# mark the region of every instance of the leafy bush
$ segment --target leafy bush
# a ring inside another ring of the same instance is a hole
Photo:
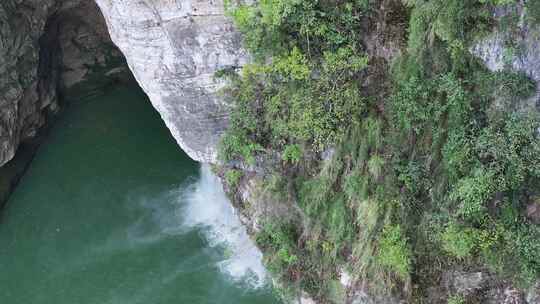
[[[487,209],[486,202],[491,198],[494,193],[496,188],[494,182],[494,173],[479,167],[473,173],[471,177],[464,178],[459,181],[452,195],[453,198],[459,202],[458,214],[466,219],[480,222],[484,220],[486,215]]]
[[[385,162],[383,158],[379,155],[378,154],[373,154],[368,162],[368,170],[371,175],[376,179],[377,179],[381,176],[383,167]]]
[[[478,138],[476,148],[478,154],[482,161],[488,164],[496,174],[495,178],[500,191],[507,190],[515,190],[520,188],[529,177],[536,177],[538,172],[537,167],[540,162],[539,146],[540,142],[536,131],[540,128],[540,123],[537,115],[530,115],[526,116],[518,114],[509,114],[493,122],[481,132]]]
[[[409,53],[419,59],[425,58],[425,53],[430,46],[438,39],[445,42],[450,43],[457,41],[468,41],[478,33],[484,31],[489,23],[491,17],[485,4],[505,4],[513,0],[475,0],[471,1],[453,0],[434,0],[430,1],[416,0],[404,0],[404,2],[413,8],[410,19],[410,31],[408,49]]]
[[[287,57],[279,57],[271,64],[260,66],[251,66],[246,68],[242,76],[232,79],[231,85],[226,91],[232,98],[234,103],[231,124],[227,134],[238,140],[234,141],[224,137],[235,144],[225,145],[232,148],[225,150],[223,154],[234,153],[244,156],[258,147],[269,146],[278,149],[286,143],[296,144],[302,142],[308,143],[315,151],[321,151],[327,146],[339,140],[346,132],[346,127],[355,122],[362,109],[363,100],[359,93],[358,87],[351,79],[338,86],[334,83],[337,78],[330,74],[323,74],[314,79],[310,77],[309,67],[296,47]],[[250,141],[260,146],[251,146],[251,150],[236,148],[236,146],[244,147]]]
[[[400,225],[388,225],[385,226],[379,241],[379,248],[377,258],[379,263],[395,273],[403,279],[405,279],[409,276],[411,269],[412,252],[407,243],[407,239],[403,234]]]
[[[262,150],[262,146],[249,140],[246,135],[240,132],[236,134],[233,133],[225,134],[222,139],[219,146],[219,154],[221,159],[225,161],[229,161],[239,157],[249,164],[255,164],[255,153]]]
[[[448,298],[447,304],[465,304],[465,298],[461,295],[453,295]]]
[[[287,145],[284,150],[282,155],[282,159],[287,162],[291,163],[296,164],[301,160],[302,156],[302,151],[299,145],[293,144],[295,145]]]
[[[346,134],[347,128],[356,121],[364,103],[356,79],[357,75],[368,66],[367,58],[358,48],[359,38],[357,28],[364,5],[357,1],[347,0],[335,5],[302,0],[289,1],[277,0],[267,0],[256,4],[233,6],[228,2],[228,10],[243,33],[248,49],[259,59],[257,63],[244,67],[242,75],[228,75],[232,84],[224,90],[231,98],[233,106],[231,124],[222,153],[225,159],[238,158],[253,160],[247,156],[262,147],[280,150],[284,144],[307,144],[317,151],[322,151],[325,147],[338,141]]]
[[[540,1],[538,0],[528,0],[526,1],[527,19],[534,25],[536,25],[540,23]]]
[[[410,205],[419,205],[421,210],[411,207],[402,220],[407,223],[421,216],[447,228],[441,233],[441,238],[430,245],[434,249],[442,244],[443,250],[460,259],[481,256],[487,264],[497,265],[504,276],[525,277],[536,269],[527,257],[537,243],[531,239],[535,233],[529,229],[521,230],[524,197],[532,185],[538,185],[538,160],[540,156],[537,118],[530,115],[517,114],[516,109],[524,110],[518,100],[529,97],[535,86],[524,75],[505,72],[490,73],[466,52],[474,37],[494,24],[488,8],[495,5],[513,5],[514,1],[421,1],[411,0],[406,2],[411,8],[407,55],[397,61],[394,70],[395,87],[390,103],[394,127],[400,134],[392,143],[400,154],[394,157],[397,178],[404,186],[402,203]],[[517,248],[522,245],[527,254],[510,256],[504,248]],[[429,261],[441,259],[418,251],[416,255]],[[513,240],[526,240],[527,246],[510,242],[509,234]],[[432,273],[420,263],[418,273]],[[420,244],[433,241],[417,239]],[[473,258],[466,263],[475,263]],[[502,204],[511,201],[510,205]]]
[[[289,271],[299,260],[296,251],[296,240],[297,236],[294,227],[289,223],[269,222],[264,224],[261,230],[257,233],[256,238],[257,245],[264,249],[270,254],[265,255],[265,260],[270,270],[281,276],[287,276]]]
[[[442,236],[443,248],[449,253],[455,257],[460,259],[467,258],[472,256],[476,248],[477,244],[476,245],[477,240],[474,229],[466,228],[461,227],[454,223],[451,223],[445,230]]]
[[[540,256],[540,229],[533,225],[527,224],[518,220],[518,222],[505,226],[499,226],[498,230],[499,234],[499,238],[496,246],[492,246],[491,250],[485,253],[485,258],[490,266],[495,270],[502,274],[514,279],[516,283],[522,286],[529,286],[535,282],[540,274],[540,264],[538,263]]]
[[[490,78],[493,84],[496,88],[495,94],[500,97],[502,96],[507,101],[517,104],[519,104],[521,100],[529,97],[536,92],[536,83],[531,79],[524,73],[511,73],[507,71],[503,71],[492,74]],[[512,108],[512,104],[505,104],[504,107],[508,108]]]
[[[243,175],[243,172],[239,170],[233,169],[229,170],[228,169],[225,173],[225,178],[226,182],[230,187],[235,188],[237,187],[239,182]]]
[[[433,118],[433,114],[434,109],[430,100],[431,95],[427,85],[424,81],[416,77],[412,77],[406,81],[399,84],[400,86],[396,91],[391,103],[395,114],[395,120],[400,128],[406,130],[411,130],[418,134],[418,133],[422,132],[422,126],[426,124],[429,120]]]
[[[366,1],[347,0],[336,3],[315,2],[304,0],[268,0],[252,5],[228,6],[230,12],[239,28],[244,34],[244,39],[249,50],[259,58],[278,53],[284,49],[299,46],[314,53],[337,49],[341,46],[353,45],[358,38],[359,19],[362,13],[366,8]]]
[[[305,55],[301,52],[299,48],[294,47],[290,53],[285,56],[280,56],[276,57],[274,62],[272,66],[273,72],[285,78],[286,79],[290,79],[294,81],[301,81],[306,80],[311,76],[311,71],[308,60]]]

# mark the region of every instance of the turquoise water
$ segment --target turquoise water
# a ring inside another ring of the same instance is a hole
[[[260,255],[239,223],[220,188],[219,183],[206,167],[201,168],[182,153],[140,89],[135,87],[119,87],[105,94],[74,102],[63,114],[10,199],[0,218],[0,303],[13,304],[160,304],[187,303],[254,304],[278,303],[266,283],[265,271],[260,262]]]

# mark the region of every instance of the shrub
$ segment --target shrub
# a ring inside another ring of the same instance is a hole
[[[311,76],[311,71],[308,60],[305,55],[301,52],[299,48],[294,47],[290,53],[285,56],[280,56],[276,58],[272,66],[275,73],[284,77],[297,81],[307,80]]]
[[[368,169],[369,173],[374,177],[372,178],[378,179],[381,175],[385,162],[383,158],[379,155],[377,154],[373,154],[375,155],[372,155],[368,162]]]
[[[412,253],[407,243],[408,239],[404,236],[400,226],[398,225],[386,225],[379,240],[379,246],[377,258],[378,262],[383,266],[396,273],[400,278],[404,280],[408,277],[411,270],[411,263]]]
[[[291,144],[293,145],[287,145],[284,150],[282,154],[282,158],[284,161],[296,164],[301,160],[302,156],[302,151],[299,145],[295,144]]]
[[[486,203],[491,198],[494,193],[496,188],[494,182],[494,173],[484,168],[478,168],[473,171],[472,176],[459,180],[455,189],[451,195],[451,197],[458,201],[459,205],[457,214],[464,217],[465,219],[478,222],[482,222],[485,218],[487,210]]]
[[[536,92],[536,83],[531,79],[524,73],[513,73],[506,71],[502,71],[494,74],[490,77],[493,84],[496,88],[495,94],[502,97],[506,100],[513,103],[518,102],[519,104],[520,100],[515,100],[516,98],[520,99],[524,99],[529,97]],[[512,108],[512,104],[505,104],[504,107]]]
[[[527,19],[534,25],[538,25],[540,22],[540,0],[528,0],[526,1]]]
[[[267,222],[262,227],[260,231],[256,234],[256,244],[266,252],[265,259],[266,263],[270,270],[279,276],[286,279],[287,279],[288,270],[300,261],[296,252],[296,242],[297,236],[296,231],[293,225],[289,223],[271,222]]]
[[[391,103],[397,124],[399,129],[411,130],[418,134],[422,131],[424,126],[433,116],[433,109],[430,102],[430,91],[427,83],[423,80],[416,77],[412,77],[406,81],[399,83],[395,94],[393,95]]]
[[[447,227],[443,233],[442,238],[443,248],[449,253],[453,256],[460,259],[467,258],[472,256],[475,250],[476,246],[476,241],[475,232],[473,229],[460,227],[460,226],[454,223],[450,223]]]
[[[507,114],[491,123],[489,127],[485,128],[478,137],[476,147],[478,155],[486,163],[488,163],[495,175],[500,191],[509,190],[518,190],[530,176],[536,176],[536,169],[540,161],[540,155],[537,150],[540,143],[538,138],[537,131],[540,125],[537,115],[533,115]]]
[[[402,183],[409,192],[414,195],[418,194],[423,190],[427,173],[423,163],[421,162],[412,160],[406,164],[400,165],[396,165],[395,168],[398,174],[397,178],[400,183]]]
[[[263,150],[262,146],[256,143],[250,141],[244,134],[240,133],[229,133],[224,135],[220,143],[219,148],[219,154],[221,159],[225,161],[230,161],[236,158],[240,158],[244,160],[247,164],[255,164],[255,152]]]
[[[470,137],[464,129],[455,129],[450,131],[447,140],[442,149],[443,159],[445,169],[452,183],[456,182],[461,177],[469,173],[473,167],[475,162],[475,156],[473,148],[474,143]]]
[[[235,188],[237,187],[239,182],[243,175],[243,172],[239,170],[233,169],[229,170],[227,170],[225,174],[225,179],[227,183],[230,187]]]
[[[512,226],[505,229],[503,233],[505,244],[503,248],[499,248],[500,252],[497,254],[502,255],[502,259],[505,264],[507,273],[513,273],[519,283],[525,286],[529,286],[535,282],[540,274],[540,228],[534,225],[523,223],[517,223]]]
[[[460,295],[453,295],[449,297],[447,301],[447,304],[465,304],[466,302],[464,296]]]
[[[444,270],[432,264],[447,266],[449,256],[474,264],[496,265],[506,277],[532,278],[538,275],[539,232],[523,224],[524,199],[540,179],[540,144],[536,130],[540,125],[537,118],[511,113],[521,107],[517,101],[534,92],[534,85],[527,77],[506,72],[491,73],[468,52],[474,38],[494,24],[490,11],[493,6],[510,4],[511,0],[403,0],[408,5],[409,19],[407,52],[395,63],[391,93],[386,82],[372,90],[362,90],[363,86],[380,85],[364,77],[368,63],[371,71],[384,68],[376,59],[369,63],[363,48],[362,28],[373,20],[366,1],[261,0],[231,11],[257,63],[244,67],[241,75],[229,74],[230,84],[225,91],[231,95],[231,124],[224,138],[220,152],[226,158],[254,162],[254,154],[280,149],[283,162],[298,164],[304,153],[319,152],[332,145],[336,151],[331,161],[321,162],[307,158],[298,166],[287,166],[298,182],[294,184],[277,167],[266,181],[268,190],[290,200],[296,194],[303,215],[301,224],[273,224],[262,229],[257,238],[271,270],[290,280],[300,279],[298,286],[323,301],[332,296],[332,284],[344,253],[360,277],[378,281],[386,293],[398,281],[416,280],[420,286]],[[455,296],[448,299],[451,304],[463,303],[463,298]],[[421,229],[438,227],[432,238]],[[525,5],[530,6],[539,0],[529,0]]]

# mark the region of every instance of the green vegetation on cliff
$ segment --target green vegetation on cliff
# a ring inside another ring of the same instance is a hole
[[[322,302],[339,303],[344,293],[335,291],[341,270],[346,269],[356,281],[366,283],[371,293],[392,293],[413,302],[425,302],[427,289],[446,271],[454,268],[487,269],[523,287],[540,277],[540,226],[531,224],[524,214],[526,206],[537,199],[540,174],[539,116],[528,110],[523,101],[535,92],[535,84],[523,75],[507,72],[490,72],[468,52],[475,39],[486,34],[496,21],[490,12],[497,5],[511,5],[515,1],[491,0],[465,1],[459,0],[353,1],[264,0],[255,5],[236,6],[230,10],[255,60],[238,74],[234,71],[224,71],[231,84],[224,90],[232,105],[231,125],[222,142],[220,156],[225,161],[238,160],[254,165],[258,156],[280,176],[282,199],[292,199],[301,211],[296,221],[288,222],[268,218],[257,239],[274,274],[288,285],[300,288]],[[449,301],[474,301],[452,294]],[[277,151],[282,162],[270,161]],[[387,51],[397,45],[395,52]]]

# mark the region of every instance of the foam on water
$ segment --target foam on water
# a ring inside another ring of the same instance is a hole
[[[219,264],[220,269],[234,280],[240,282],[246,282],[256,288],[266,285],[267,272],[262,263],[262,254],[248,235],[246,229],[240,222],[238,215],[223,191],[220,181],[211,171],[209,165],[202,165],[199,180],[194,183],[189,191],[184,191],[186,205],[183,213],[184,223],[187,227],[202,229],[204,236],[211,246],[225,246],[227,254],[226,259]]]
[[[201,232],[203,237],[211,248],[224,249],[225,255],[217,265],[222,272],[237,283],[246,283],[253,288],[259,288],[265,286],[267,282],[267,273],[262,261],[262,254],[248,235],[246,229],[241,223],[237,214],[223,190],[220,180],[211,171],[209,165],[201,165],[199,179],[193,179],[179,188],[171,189],[153,197],[145,197],[142,190],[132,194],[136,201],[135,207],[142,210],[141,215],[127,230],[127,243],[123,244],[117,240],[122,238],[112,235],[112,239],[98,247],[100,252],[112,250],[124,250],[135,247],[155,244],[175,235],[180,235],[192,232],[196,230]]]

